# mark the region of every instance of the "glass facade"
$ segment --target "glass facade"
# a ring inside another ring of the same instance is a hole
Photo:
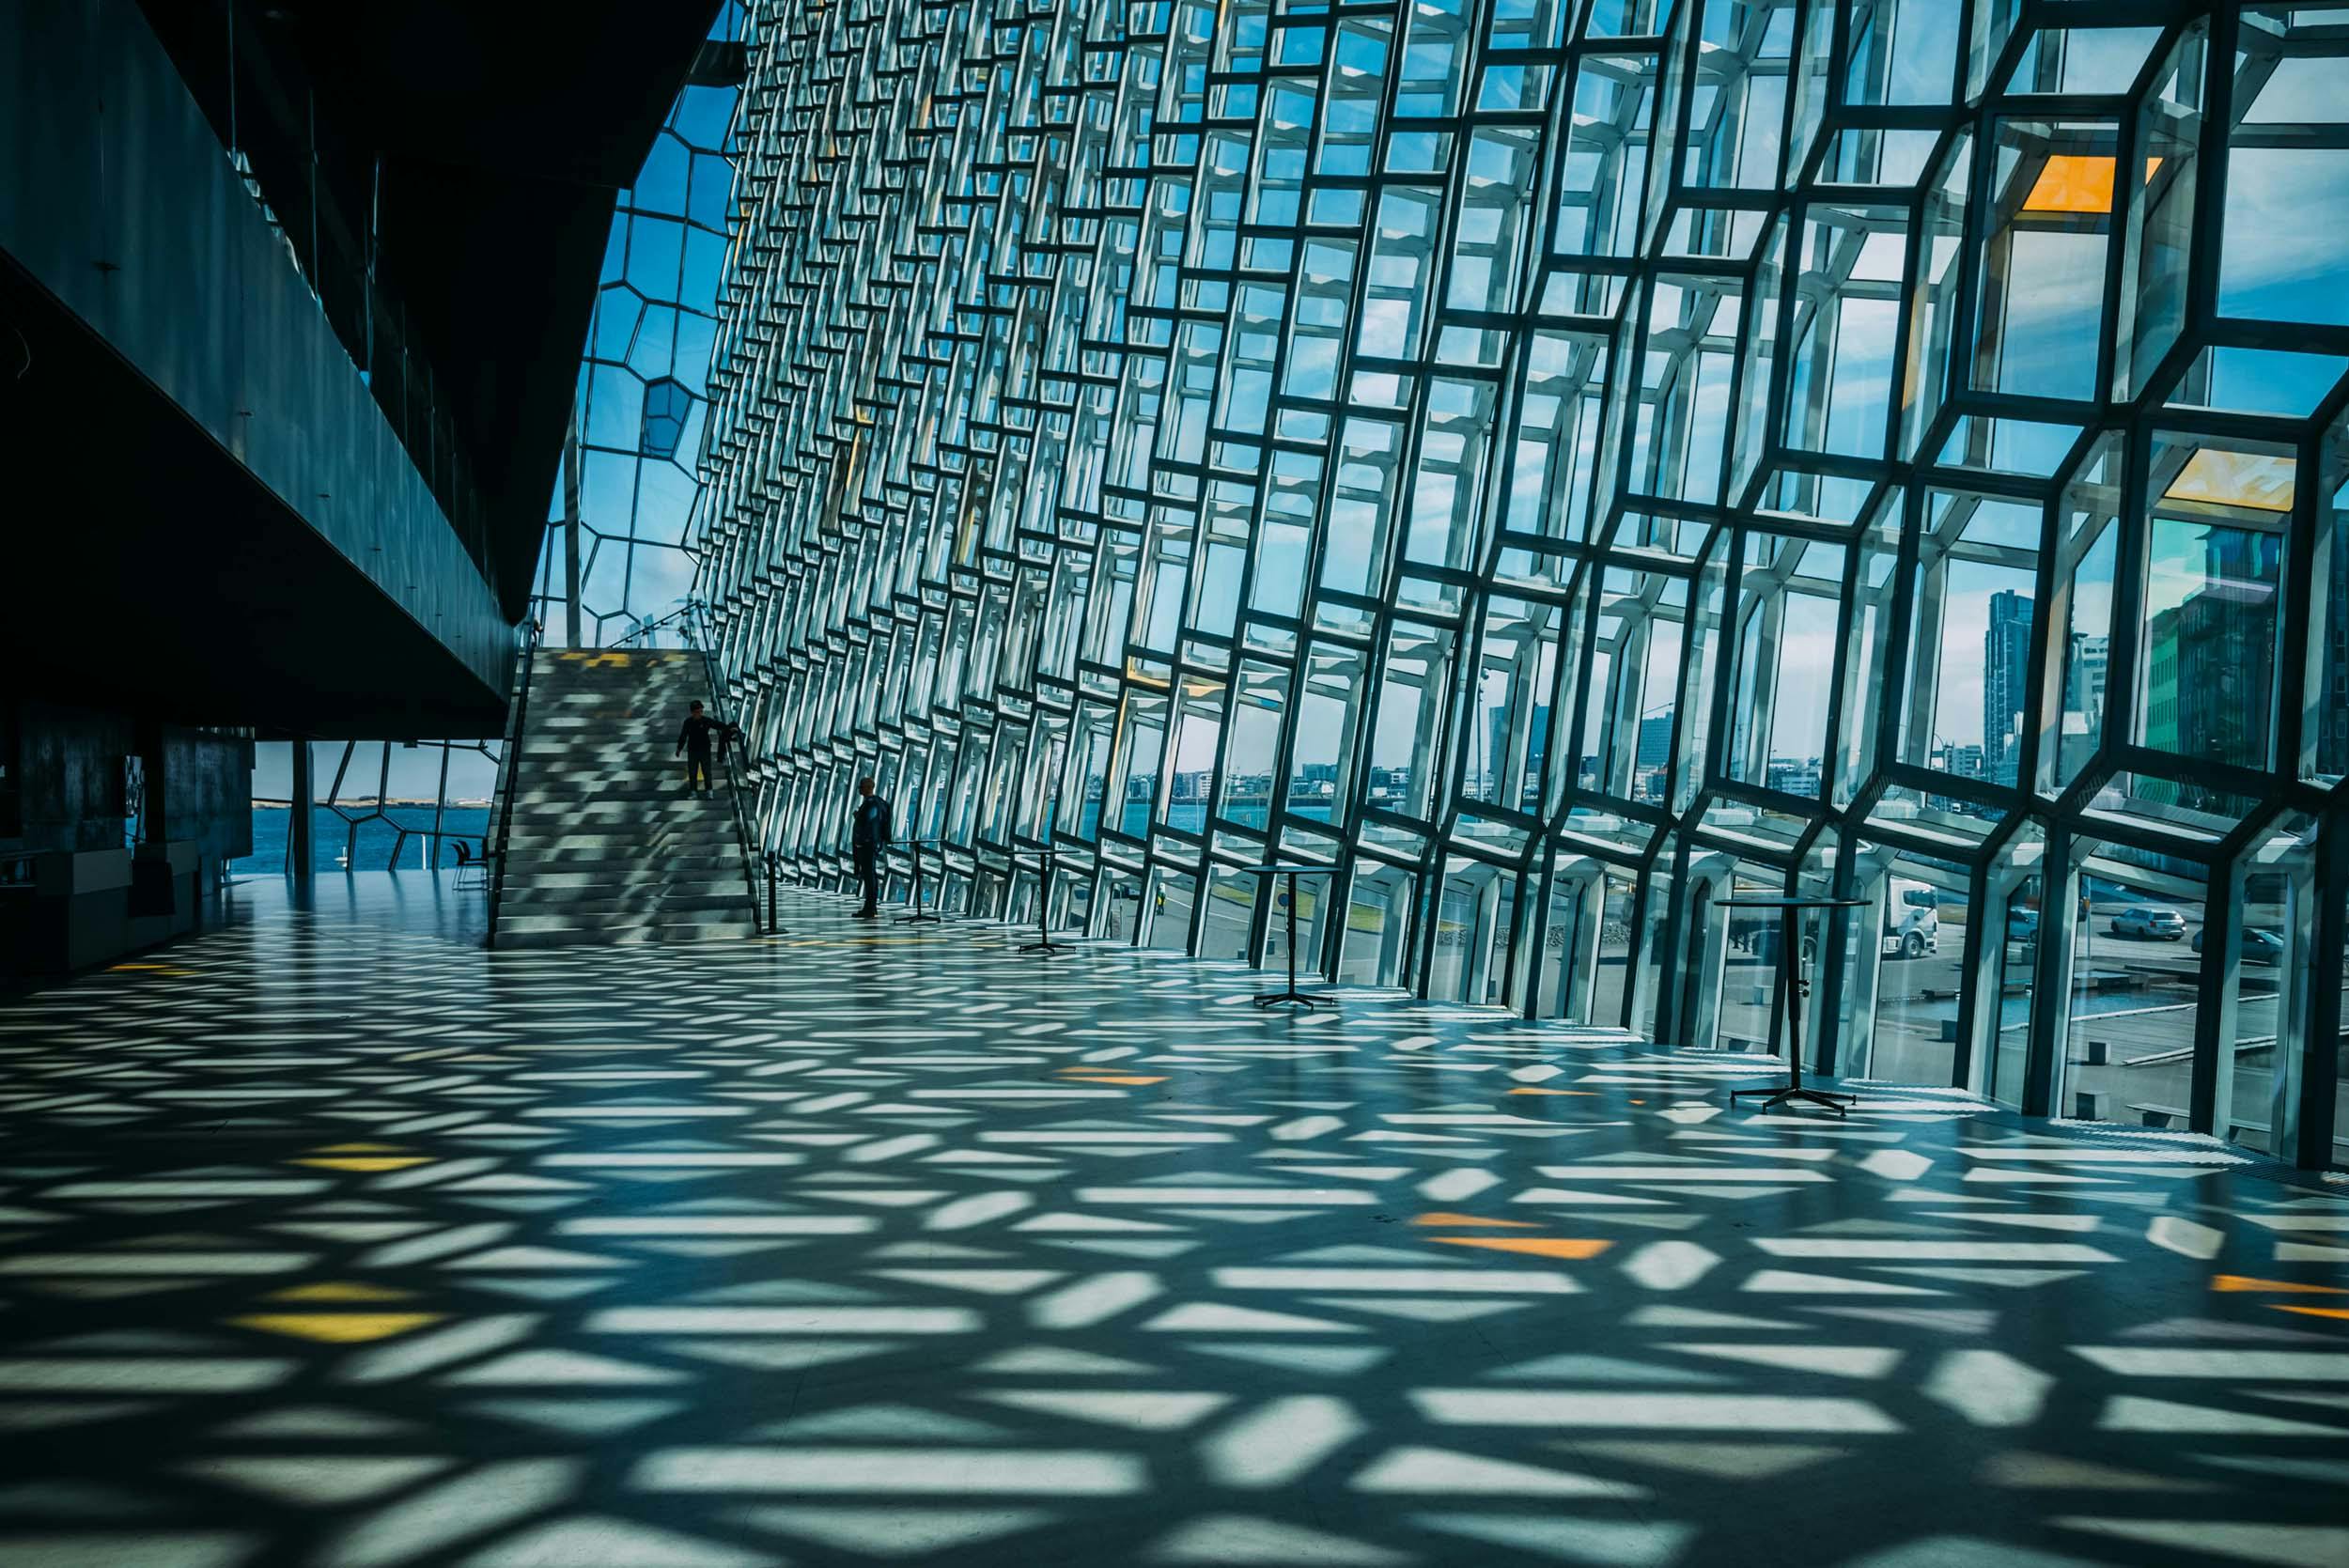
[[[724,668],[753,739],[760,831],[810,876],[837,876],[853,780],[877,773],[909,831],[941,841],[949,905],[1224,957],[1278,960],[1288,910],[1244,868],[1276,855],[1334,867],[1299,891],[1300,962],[1343,982],[1614,1025],[1696,1046],[1768,1043],[1778,936],[1714,907],[1732,891],[1832,893],[1869,903],[1806,934],[1821,1064],[1848,1074],[1969,1086],[2024,1108],[2192,1126],[2303,1159],[2332,1157],[2342,965],[2339,882],[2349,756],[2348,101],[2349,5],[2034,5],[2015,0],[1448,0],[754,6],[696,531]]]
[[[716,329],[716,303],[725,257],[735,171],[727,142],[739,90],[733,85],[690,81],[679,92],[633,186],[619,194],[578,385],[572,448],[550,507],[550,526],[535,588],[534,610],[554,640],[565,637],[571,582],[566,519],[576,489],[581,646],[604,646],[626,640],[675,643],[674,631],[643,631],[677,610],[692,591],[696,567],[690,538],[708,405],[708,378]],[[744,23],[739,0],[725,0],[708,35],[713,46],[739,42]]]

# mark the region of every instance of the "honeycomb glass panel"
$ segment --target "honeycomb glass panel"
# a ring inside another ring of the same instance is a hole
[[[2329,967],[2324,889],[2279,902],[2257,859],[2287,823],[2335,833],[2349,804],[2349,338],[2342,7],[2195,0],[2177,7],[1471,0],[1413,6],[754,5],[735,19],[749,71],[738,101],[682,103],[620,218],[582,387],[583,596],[614,628],[682,593],[708,601],[723,671],[745,689],[754,821],[789,864],[820,877],[846,806],[845,757],[893,753],[983,907],[1046,828],[1071,858],[1062,899],[1115,939],[1284,964],[1285,915],[1247,865],[1294,852],[1332,865],[1299,899],[1299,968],[1350,983],[1660,1033],[1672,1045],[1769,1044],[1767,943],[1706,914],[1716,887],[1793,888],[1864,901],[1813,941],[1818,1060],[1841,1068],[2222,1134],[2220,1079],[2263,1103],[2270,1145],[2296,1126],[2329,1009],[2279,1001],[2266,1048],[2256,964],[2211,976],[2131,908],[2177,910],[2190,938],[2214,898]]]

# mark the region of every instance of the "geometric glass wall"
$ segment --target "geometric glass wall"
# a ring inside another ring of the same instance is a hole
[[[726,673],[751,733],[761,833],[812,877],[838,876],[853,779],[878,773],[906,830],[942,840],[948,903],[1155,946],[1278,962],[1286,913],[1244,868],[1273,856],[1328,863],[1299,893],[1299,964],[1337,979],[1732,1048],[1770,1045],[1774,933],[1713,907],[1732,891],[1834,893],[1868,903],[1808,932],[1818,1064],[1848,1075],[1968,1087],[2028,1110],[2198,1129],[2311,1164],[2340,1158],[2349,706],[2349,5],[2038,5],[2014,0],[1417,0],[1341,8],[1270,0],[967,7],[754,7],[697,539]]]
[[[726,142],[739,89],[712,76],[682,86],[632,186],[619,194],[577,391],[575,466],[579,490],[581,644],[609,645],[676,611],[692,588],[695,567],[687,540],[697,492],[696,470],[708,411],[708,379],[734,174]],[[558,479],[537,577],[535,610],[552,641],[564,636],[568,583],[564,488]],[[728,0],[708,36],[712,44],[736,43],[742,34],[742,7]]]

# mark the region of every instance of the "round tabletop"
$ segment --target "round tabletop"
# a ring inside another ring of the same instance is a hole
[[[1712,901],[1715,907],[1725,908],[1860,908],[1870,904],[1870,900],[1843,898],[1773,896],[1743,896]]]

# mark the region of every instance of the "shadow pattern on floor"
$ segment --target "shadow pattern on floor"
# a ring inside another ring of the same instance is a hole
[[[1841,1563],[1887,1568],[2349,1560],[2349,1193],[2186,1135],[2025,1121],[1955,1093],[1868,1086],[1848,1122],[1730,1110],[1725,1093],[1769,1064],[1386,996],[1346,995],[1338,1012],[1268,1017],[1247,1003],[1262,977],[1240,967],[1108,947],[1038,963],[998,927],[853,923],[845,901],[798,894],[778,938],[689,952],[486,953],[363,900],[278,909],[0,1009],[0,1424],[16,1457],[0,1482],[0,1566],[746,1568],[753,1564],[1721,1565]]]

